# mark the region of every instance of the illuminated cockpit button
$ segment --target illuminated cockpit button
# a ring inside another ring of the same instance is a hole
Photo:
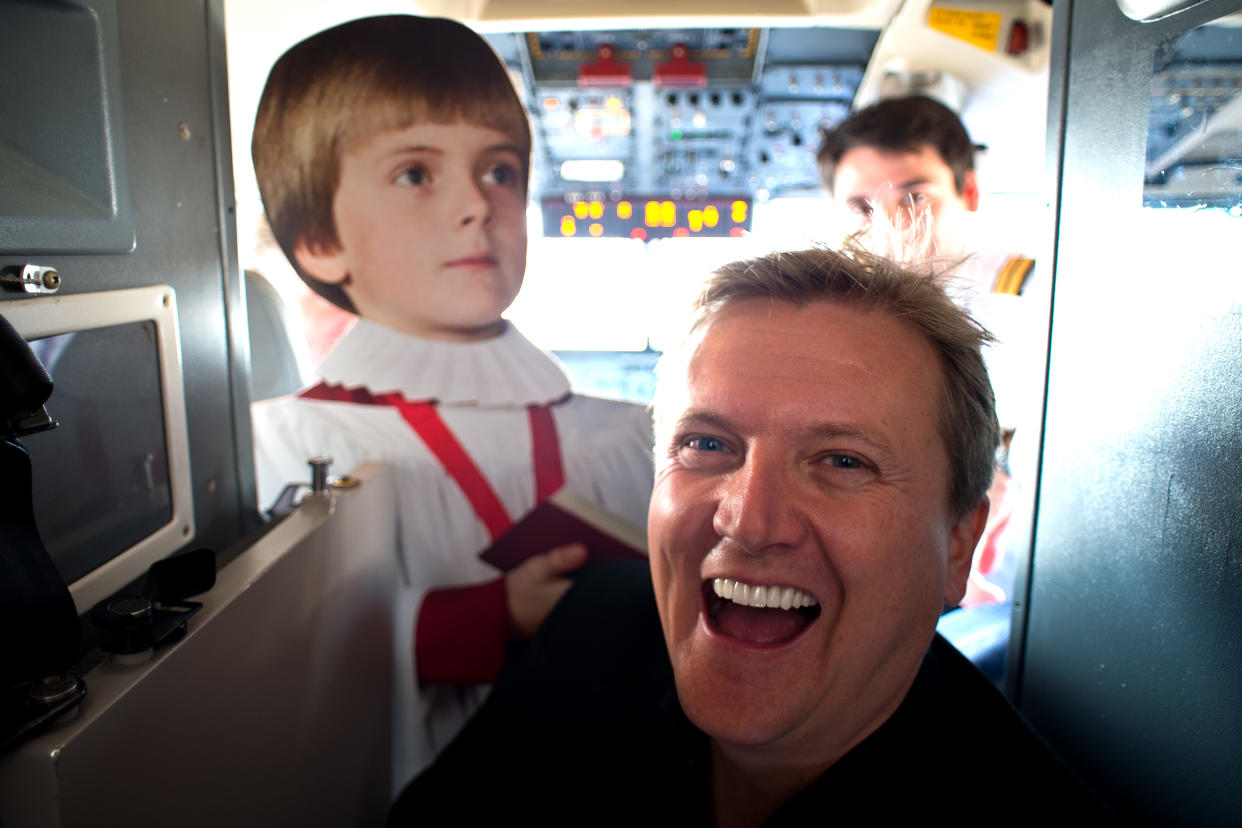
[[[660,203],[660,223],[666,227],[673,227],[677,224],[676,208],[676,204],[671,201],[665,201]]]
[[[660,225],[660,203],[655,201],[648,201],[645,205],[645,224],[649,227],[656,227]]]

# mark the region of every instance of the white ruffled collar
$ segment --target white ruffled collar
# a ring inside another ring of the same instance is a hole
[[[325,383],[364,388],[374,394],[397,391],[411,401],[434,400],[447,405],[520,406],[551,403],[570,393],[570,382],[561,365],[530,342],[509,322],[502,335],[480,342],[460,343],[425,339],[405,334],[360,317],[319,365],[316,373]]]

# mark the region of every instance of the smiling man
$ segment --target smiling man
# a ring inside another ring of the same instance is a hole
[[[434,767],[405,792],[393,813],[393,825],[436,814],[476,817],[537,813],[543,824],[674,824],[743,826],[921,819],[964,821],[1021,807],[1032,814],[1108,816],[981,675],[934,632],[941,607],[961,599],[975,543],[983,530],[999,430],[980,348],[989,336],[947,297],[932,275],[917,275],[867,253],[809,250],[726,265],[708,283],[686,344],[662,363],[656,402],[656,480],[649,513],[650,573],[615,568],[584,572],[546,624],[525,660],[504,679],[480,715]],[[961,745],[960,732],[967,719],[990,738],[985,753]],[[974,813],[961,811],[967,784]],[[481,783],[487,797],[467,793]]]
[[[713,737],[713,792],[717,812],[764,808],[765,794],[777,800],[817,776],[893,714],[914,680],[943,605],[960,601],[973,549],[986,519],[987,503],[980,489],[952,502],[949,451],[942,437],[943,362],[960,363],[981,334],[965,323],[941,349],[955,352],[943,361],[928,338],[891,310],[831,302],[780,301],[748,293],[758,271],[748,266],[720,291],[735,294],[699,326],[686,365],[662,404],[659,455],[648,530],[655,592],[682,706],[690,720]],[[976,422],[985,461],[997,435],[982,365],[951,379]],[[818,274],[814,256],[792,257],[771,274],[779,291],[793,272],[813,280]]]

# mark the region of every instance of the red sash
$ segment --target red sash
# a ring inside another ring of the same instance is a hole
[[[395,408],[438,460],[449,475],[457,484],[488,531],[493,542],[506,532],[514,523],[492,487],[456,437],[444,422],[435,403],[426,401],[410,402],[396,392],[374,395],[365,389],[320,383],[300,392],[297,396],[308,399],[390,406]],[[535,478],[536,504],[541,503],[564,485],[564,474],[559,441],[549,406],[531,405],[528,409],[532,438],[532,456]]]

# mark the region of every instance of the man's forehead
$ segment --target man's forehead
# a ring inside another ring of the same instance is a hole
[[[834,193],[839,197],[847,197],[853,193],[841,192],[841,187],[859,183],[870,184],[877,178],[886,180],[895,186],[908,182],[890,180],[895,175],[912,179],[933,176],[952,176],[952,171],[946,161],[931,144],[920,144],[910,149],[890,149],[867,145],[853,147],[842,155],[835,168],[834,175]]]
[[[898,383],[917,380],[917,375],[906,376],[911,361],[932,359],[929,342],[902,321],[882,311],[825,299],[799,305],[780,300],[752,298],[736,300],[718,311],[691,340],[681,375],[686,385],[686,404],[702,393],[723,390],[743,395],[761,388],[784,399],[814,398],[832,384],[847,384],[851,394],[877,393]]]
[[[859,446],[870,445],[873,459],[883,459],[890,470],[935,454],[932,445],[943,447],[939,414],[944,377],[933,345],[915,326],[885,311],[822,299],[800,307],[784,301],[741,299],[718,312],[697,334],[676,377],[679,385],[666,396],[657,427],[664,441],[680,431],[716,427],[745,435],[779,435],[784,444],[806,444],[841,438]]]

